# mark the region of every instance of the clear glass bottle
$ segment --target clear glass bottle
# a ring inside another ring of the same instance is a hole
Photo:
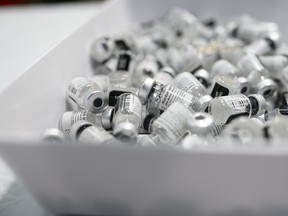
[[[196,97],[177,88],[173,86],[168,85],[164,85],[155,81],[154,79],[148,78],[144,81],[144,82],[139,91],[139,97],[145,105],[148,101],[148,106],[153,107],[158,110],[162,110],[163,111],[167,109],[171,104],[175,102],[179,102],[193,109],[200,110],[204,109],[205,110],[207,108],[203,107],[207,104],[201,104],[201,100],[200,102]]]
[[[139,89],[140,88],[136,88],[127,86],[123,86],[119,85],[121,86],[113,86],[108,89],[108,102],[109,106],[115,106],[117,102],[118,97],[123,94],[126,93],[130,93],[136,95],[138,95]]]
[[[92,113],[87,110],[83,109],[80,110],[71,112],[72,111],[66,112],[62,115],[60,117],[58,121],[58,128],[67,136],[71,135],[70,134],[71,128],[75,122],[77,122],[83,120],[90,122],[94,125],[98,127],[102,127],[101,120],[101,115]]]
[[[182,104],[178,102],[175,102],[156,119],[153,121],[152,126],[152,132],[150,136],[151,138],[157,145],[162,146],[167,146],[174,147],[185,133],[187,130],[187,120],[192,116],[194,112],[193,111]]]
[[[140,87],[147,77],[151,77],[152,78],[157,74],[159,70],[159,66],[157,61],[155,57],[151,55],[147,55],[149,56],[141,57],[139,58],[134,70],[132,81],[133,86],[138,87]]]
[[[266,36],[264,37],[254,41],[245,47],[244,46],[244,51],[248,53],[252,53],[256,55],[263,55],[268,54],[274,51],[278,48],[280,41],[280,34],[277,32],[271,32]]]
[[[165,68],[161,68],[160,70],[153,78],[156,82],[161,83],[165,85],[165,84],[172,85],[173,83],[174,78],[176,74],[175,70],[173,68],[169,67],[163,67]]]
[[[116,145],[120,143],[110,134],[110,133],[105,130],[95,126],[90,122],[89,122],[82,120],[77,122],[72,126],[70,136],[73,141],[84,143],[88,143],[98,145]]]
[[[62,143],[66,141],[66,138],[62,131],[58,130],[60,129],[55,128],[52,128],[45,130],[43,134],[42,133],[42,137],[41,140],[48,143]]]
[[[269,71],[264,67],[262,63],[256,55],[249,53],[248,53],[240,59],[237,65],[237,66],[242,73],[245,74],[250,82],[255,93],[263,95],[266,98],[270,97],[274,94],[277,89],[277,85],[273,80],[269,78]]]
[[[211,87],[210,93],[211,97],[215,98],[215,97],[231,95],[236,94],[248,94],[250,90],[250,82],[244,77],[234,77],[230,75],[223,75],[219,74],[214,77],[213,80]]]
[[[240,94],[236,95],[232,95],[214,98],[211,102],[209,106],[208,111],[212,116],[214,120],[214,124],[219,125],[223,125],[229,122],[238,117],[243,116],[259,116],[264,114],[266,110],[266,102],[262,95],[256,94],[247,96]]]
[[[184,72],[177,75],[174,80],[174,86],[196,97],[201,104],[204,110],[200,110],[202,109],[197,107],[197,110],[202,111],[203,111],[208,107],[210,102],[212,99],[213,98],[209,95],[207,95],[205,87],[203,86],[199,80],[190,73],[188,72]]]
[[[92,60],[96,62],[97,63],[102,63],[106,61],[113,56],[115,49],[115,45],[114,40],[108,37],[100,37],[93,42],[91,46],[90,52]]]
[[[193,115],[187,122],[187,129],[190,131],[183,138],[181,142],[180,141],[180,146],[185,149],[192,149],[200,147],[201,148],[209,146],[211,146],[214,142],[212,138],[213,119],[211,115],[210,114],[198,112]]]
[[[243,146],[262,146],[267,144],[264,135],[263,130],[265,123],[264,119],[254,118],[241,117],[239,118],[234,120],[229,124],[226,126],[221,135],[221,139],[226,146],[228,145],[229,146],[234,147],[238,145]]]
[[[131,74],[134,66],[133,65],[133,57],[131,52],[130,51],[126,51],[120,50],[117,57],[117,62],[116,71],[113,71],[110,73],[108,75],[110,79],[111,85],[117,85],[130,86],[131,82]]]
[[[110,87],[111,83],[110,85],[110,80],[108,76],[106,75],[102,75],[102,74],[100,75],[96,75],[91,78],[91,80],[95,82],[96,84],[97,82],[97,84],[103,92],[107,92]]]
[[[131,145],[135,144],[137,141],[138,132],[142,122],[142,104],[140,100],[136,95],[126,93],[121,95],[120,95],[118,99],[115,107],[115,111],[113,119],[113,133],[116,138],[122,142]]]
[[[73,79],[72,79],[68,87],[67,92],[67,96],[71,98],[76,102],[79,107],[83,109],[87,109],[91,112],[95,113],[99,113],[103,111],[106,108],[108,100],[107,99],[107,94],[103,92],[99,86],[93,81],[87,79],[83,77],[77,77]]]
[[[283,55],[265,55],[263,56],[259,56],[259,58],[263,64],[266,69],[270,72],[269,74],[271,78],[279,80],[281,79],[282,71],[283,73],[284,68],[288,66],[288,57]]]

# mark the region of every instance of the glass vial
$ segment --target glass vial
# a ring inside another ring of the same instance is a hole
[[[61,143],[65,142],[66,138],[62,131],[58,130],[60,129],[55,128],[51,128],[46,130],[45,130],[43,134],[42,135],[42,141],[50,143]]]
[[[175,146],[187,130],[187,120],[192,116],[194,112],[182,104],[178,102],[176,102],[169,106],[167,110],[163,112],[161,116],[154,120],[152,124],[152,132],[150,136],[153,141],[158,145],[171,146],[169,147]]]
[[[109,133],[103,129],[100,128],[95,126],[90,122],[84,121],[82,120],[77,122],[72,126],[70,136],[73,141],[85,143],[89,143],[99,145],[114,145],[118,143],[116,139]]]
[[[288,66],[288,57],[283,55],[267,55],[263,56],[259,56],[259,58],[263,64],[267,69],[270,73],[270,77],[274,79],[280,80],[282,78],[281,76],[284,69],[284,68]]]
[[[115,111],[113,119],[113,133],[116,138],[122,142],[131,145],[135,144],[137,141],[138,132],[142,122],[142,104],[139,98],[135,95],[126,93],[119,96],[115,107]]]
[[[119,51],[117,58],[117,62],[116,71],[114,71],[109,74],[108,75],[110,79],[111,85],[118,85],[129,86],[131,83],[131,72],[133,68],[133,60],[132,53],[129,51]]]
[[[250,82],[255,93],[263,95],[266,98],[270,97],[274,94],[277,89],[277,85],[273,80],[269,78],[269,71],[264,67],[262,63],[256,55],[249,53],[242,57],[239,61],[237,65],[237,66],[242,73],[245,74]]]
[[[92,77],[91,80],[95,82],[103,92],[107,92],[110,87],[111,83],[110,85],[110,80],[108,76],[106,75],[96,75]]]
[[[219,125],[223,125],[229,122],[238,117],[243,116],[259,116],[265,113],[266,109],[266,102],[262,95],[256,94],[247,96],[240,94],[237,95],[232,95],[214,98],[211,102],[208,109],[209,112],[212,116],[214,120],[214,124]]]
[[[73,79],[72,79],[68,87],[67,92],[68,97],[72,98],[78,105],[79,107],[83,109],[87,109],[91,112],[95,113],[99,113],[103,111],[106,108],[107,104],[107,96],[94,81],[86,79],[87,78],[81,77],[77,77]]]
[[[77,122],[83,120],[90,122],[98,127],[102,127],[101,120],[101,116],[90,112],[88,110],[82,109],[80,110],[71,112],[66,112],[62,115],[60,117],[58,121],[58,128],[67,136],[71,135],[70,134],[71,128],[75,122]]]
[[[135,94],[133,95],[138,95],[139,89],[137,88],[126,86],[114,86],[108,89],[108,102],[109,106],[115,106],[117,102],[118,97],[123,94],[126,93]]]
[[[173,68],[169,67],[163,67],[165,68],[161,68],[160,71],[152,78],[157,82],[165,85],[169,84],[167,85],[172,85],[173,83],[174,78],[176,74],[175,70]]]
[[[173,86],[168,85],[164,85],[155,81],[154,79],[148,78],[144,81],[144,82],[139,91],[139,97],[145,105],[148,101],[148,106],[153,107],[157,110],[161,110],[163,111],[167,109],[171,104],[175,102],[179,102],[185,105],[194,109],[196,108],[198,109],[202,109],[203,105],[198,102],[197,98],[192,95],[181,90]]]
[[[114,53],[115,49],[115,45],[114,40],[108,37],[101,37],[97,39],[92,43],[90,53],[93,61],[94,61],[97,63],[102,63],[106,61],[110,58],[111,58]]]

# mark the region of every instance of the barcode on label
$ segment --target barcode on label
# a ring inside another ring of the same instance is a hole
[[[245,107],[250,104],[248,102],[247,100],[240,100],[238,101],[231,101],[230,103],[231,107],[235,109],[235,108],[244,107]]]
[[[73,93],[74,94],[76,94],[77,90],[76,88],[71,85],[69,87],[69,91]]]

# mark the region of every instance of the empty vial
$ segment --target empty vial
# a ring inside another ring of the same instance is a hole
[[[201,84],[206,88],[208,88],[210,85],[210,73],[200,65],[201,66],[199,66],[195,69],[192,71],[191,72],[196,79],[198,79]]]
[[[118,97],[123,94],[126,93],[130,93],[136,95],[138,95],[139,89],[137,88],[126,86],[114,86],[108,89],[108,102],[109,106],[115,106],[117,102]]]
[[[188,72],[184,72],[179,74],[175,77],[174,84],[174,86],[184,91],[185,92],[189,93],[198,98],[198,99],[201,103],[202,106],[204,110],[201,111],[203,111],[207,108],[212,98],[210,95],[207,95],[205,87],[201,84],[199,80],[190,73]],[[197,110],[201,110],[200,106]]]
[[[67,95],[75,101],[78,105],[80,107],[83,109],[87,109],[92,112],[95,113],[99,113],[101,112],[106,108],[107,104],[107,96],[94,81],[86,79],[87,78],[81,77],[77,77],[73,79],[72,79],[68,87],[67,91]]]
[[[171,66],[179,73],[180,72],[188,71],[189,72],[194,70],[201,64],[201,60],[199,56],[199,54],[195,48],[189,45],[188,46],[186,45],[187,46],[182,46],[178,49],[174,48],[170,48],[168,51],[168,62],[169,60]]]
[[[234,77],[230,75],[223,75],[219,74],[214,77],[211,87],[210,94],[213,98],[221,96],[224,96],[236,94],[246,94],[249,92],[250,88],[250,84],[248,80],[244,77]]]
[[[263,132],[264,124],[264,120],[262,120],[258,118],[252,118],[240,117],[240,118],[233,120],[230,124],[226,125],[226,126],[221,135],[221,141],[227,145],[231,146],[232,147],[238,145],[239,145],[262,146],[266,144]]]
[[[127,93],[119,96],[117,103],[115,107],[115,111],[113,119],[113,133],[116,138],[122,142],[131,145],[131,144],[135,144],[137,141],[138,132],[142,122],[142,104],[140,100],[137,96],[132,94]]]
[[[263,64],[267,69],[270,73],[269,73],[271,78],[280,80],[282,78],[281,76],[284,69],[284,68],[288,66],[288,57],[284,55],[267,55],[263,56],[259,56],[259,58]]]
[[[256,55],[264,55],[272,52],[276,50],[279,44],[280,38],[280,34],[277,32],[272,32],[265,36],[265,37],[254,41],[245,47],[244,50],[248,53],[252,53]]]
[[[83,120],[77,122],[72,126],[70,136],[73,141],[85,143],[89,143],[99,145],[113,145],[118,144],[118,141],[109,133],[105,130],[95,126],[91,123]]]
[[[96,83],[97,83],[99,87],[103,92],[107,92],[110,86],[110,80],[108,76],[106,75],[96,75],[92,77],[91,80],[92,80]]]
[[[172,85],[173,83],[174,78],[176,74],[175,70],[173,68],[169,67],[163,67],[165,68],[161,68],[160,70],[153,78],[156,82],[161,83],[165,85],[165,84]]]
[[[171,146],[175,146],[187,130],[187,120],[192,116],[194,112],[190,109],[186,107],[182,104],[178,102],[176,102],[169,106],[167,110],[163,112],[161,116],[154,120],[152,124],[152,132],[150,136],[153,141],[158,145]]]
[[[154,79],[148,78],[144,81],[144,82],[139,91],[139,96],[145,105],[148,101],[148,106],[153,107],[157,110],[161,110],[163,111],[167,109],[171,104],[175,102],[179,102],[186,105],[188,107],[199,110],[206,109],[204,106],[207,104],[200,104],[199,100],[194,96],[173,86],[168,85],[164,85],[155,81]]]
[[[124,85],[129,86],[131,82],[131,72],[133,67],[133,63],[132,54],[130,51],[120,51],[117,58],[117,62],[116,71],[114,71],[109,74],[108,75],[110,79],[111,84],[114,85]]]
[[[151,55],[148,55],[143,58],[139,58],[138,62],[136,65],[134,70],[132,82],[133,86],[138,87],[140,87],[147,77],[151,77],[152,78],[158,73],[159,67],[158,63],[155,57]]]
[[[60,129],[55,128],[51,128],[46,130],[45,130],[43,134],[42,135],[42,141],[52,143],[61,143],[65,142],[66,138],[62,131],[58,130]]]
[[[247,75],[247,77],[250,82],[255,93],[263,95],[265,98],[270,97],[274,94],[277,89],[277,85],[273,80],[269,78],[269,71],[264,67],[262,63],[256,55],[249,53],[242,57],[239,61],[237,65],[237,66],[243,74]]]
[[[115,44],[113,40],[111,38],[107,37],[101,37],[94,41],[91,47],[90,53],[93,60],[98,63],[102,63],[106,61],[110,58],[111,58],[114,53],[115,49]]]
[[[102,127],[101,120],[101,116],[90,112],[88,110],[82,109],[80,110],[71,112],[66,112],[62,115],[60,117],[58,121],[58,128],[67,136],[71,135],[70,134],[71,128],[75,122],[77,122],[83,120],[90,122],[98,127]]]
[[[223,125],[229,122],[238,117],[243,116],[259,116],[265,113],[266,109],[266,102],[262,95],[256,94],[247,96],[240,94],[236,95],[232,95],[214,98],[211,102],[208,109],[209,112],[212,116],[214,120],[214,124],[219,125]]]

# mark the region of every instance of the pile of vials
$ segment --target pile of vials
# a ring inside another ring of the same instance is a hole
[[[57,142],[72,141],[104,145],[111,145],[162,148],[167,147],[189,149],[228,145],[261,146],[284,146],[288,137],[288,82],[288,44],[282,41],[278,25],[275,23],[257,20],[247,15],[241,16],[225,24],[217,24],[216,19],[210,18],[201,20],[185,9],[176,8],[167,12],[160,18],[133,26],[115,35],[107,35],[96,39],[91,46],[91,60],[94,74],[89,77],[76,77],[67,84],[66,101],[70,108],[59,119],[57,128],[46,130],[42,139]]]

